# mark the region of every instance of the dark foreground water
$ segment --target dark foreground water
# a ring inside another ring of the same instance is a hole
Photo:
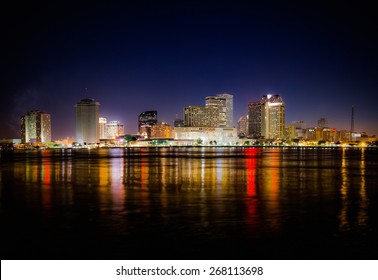
[[[218,148],[145,148],[123,149],[18,151],[1,153],[0,162],[1,216],[1,259],[378,259],[378,149],[304,148]]]

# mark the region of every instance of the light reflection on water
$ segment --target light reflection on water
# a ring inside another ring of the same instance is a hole
[[[374,258],[377,247],[375,240],[377,217],[375,213],[377,200],[376,180],[377,172],[377,149],[351,149],[217,148],[200,148],[153,148],[45,151],[31,152],[15,152],[11,154],[2,155],[0,172],[2,228],[8,228],[8,238],[20,238],[24,247],[31,248],[39,247],[32,240],[48,239],[52,242],[58,241],[62,244],[56,256],[80,257],[89,258],[84,252],[67,253],[68,248],[81,247],[96,256],[125,257],[124,250],[133,256],[137,256],[136,244],[145,248],[147,258],[160,249],[169,250],[178,257],[189,256],[193,258],[198,252],[205,258],[218,258],[231,251],[235,257],[296,258]],[[87,244],[89,239],[103,245],[97,251]],[[225,251],[220,250],[217,242],[231,244]],[[31,232],[28,238],[19,234],[25,227]],[[180,249],[173,250],[172,244],[180,244]],[[30,257],[35,256],[29,251],[24,254]],[[56,255],[45,248],[51,257]]]

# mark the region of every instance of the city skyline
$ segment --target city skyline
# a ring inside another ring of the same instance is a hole
[[[315,126],[320,118],[327,118],[330,127],[349,130],[351,125],[351,107],[355,109],[354,125],[356,131],[378,134],[378,120],[374,102],[377,86],[377,56],[375,51],[378,46],[375,36],[377,29],[377,20],[368,4],[351,6],[330,6],[267,2],[258,4],[241,1],[195,1],[175,3],[163,2],[138,2],[126,1],[122,3],[62,5],[29,3],[21,9],[10,5],[2,19],[5,40],[1,47],[2,70],[0,124],[0,138],[20,137],[19,117],[31,110],[41,110],[51,113],[52,137],[56,139],[75,136],[75,118],[73,105],[87,95],[101,103],[100,115],[125,124],[125,133],[135,133],[138,129],[138,115],[143,111],[155,110],[159,112],[159,120],[173,125],[176,114],[183,118],[182,108],[189,105],[205,106],[203,99],[226,91],[234,96],[234,127],[239,118],[248,113],[248,103],[258,100],[262,95],[279,94],[284,97],[287,106],[286,123],[303,120],[309,127]]]
[[[88,97],[82,99],[75,104],[76,135],[70,138],[80,144],[97,143],[106,139],[115,139],[119,137],[127,137],[131,134],[149,139],[154,138],[197,139],[196,135],[203,130],[208,132],[217,131],[215,135],[220,143],[226,141],[226,135],[232,131],[232,141],[236,143],[238,138],[279,140],[292,141],[293,139],[310,141],[321,140],[328,142],[351,141],[360,137],[377,137],[364,132],[354,131],[354,107],[352,107],[351,128],[347,130],[328,126],[328,119],[322,117],[317,120],[317,125],[309,126],[301,120],[288,123],[285,119],[285,102],[280,94],[270,95],[263,95],[259,101],[248,102],[248,113],[239,119],[236,126],[225,125],[225,110],[232,111],[233,95],[222,93],[215,96],[207,96],[205,100],[206,106],[190,105],[183,108],[184,120],[177,118],[170,124],[158,120],[158,111],[142,111],[138,117],[138,131],[131,133],[124,132],[124,124],[117,120],[112,120],[108,122],[105,116],[100,115],[100,102]],[[21,122],[21,143],[60,141],[64,139],[52,139],[51,134],[51,114],[36,110],[32,110],[20,118]],[[42,125],[46,128],[41,131],[41,123],[36,119],[35,114],[47,116],[49,122]],[[240,120],[245,117],[245,128],[240,127]],[[210,142],[212,138],[211,134],[203,136]],[[227,123],[231,123],[230,117],[227,117]],[[225,95],[230,105],[226,105]],[[24,121],[30,118],[29,125]],[[50,140],[41,141],[42,137]],[[177,134],[174,138],[172,132]],[[30,138],[29,133],[34,136]]]

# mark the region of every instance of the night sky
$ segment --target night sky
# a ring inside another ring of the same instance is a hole
[[[286,104],[286,123],[301,119],[313,127],[321,117],[327,118],[331,127],[350,130],[351,108],[355,106],[355,127],[357,131],[378,134],[377,94],[378,86],[378,18],[372,5],[358,1],[352,5],[336,0],[332,5],[306,1],[299,3],[264,1],[108,1],[88,2],[50,1],[9,2],[1,10],[1,83],[0,138],[20,138],[20,117],[31,110],[41,110],[52,114],[52,139],[75,137],[75,117],[74,104],[87,95],[100,103],[100,115],[111,121],[118,120],[125,125],[126,133],[137,133],[137,117],[144,110],[158,110],[158,120],[172,125],[177,113],[181,118],[184,105],[205,105],[205,97],[226,91],[234,96],[234,125],[240,116],[246,114],[248,102],[260,100],[264,94],[281,94]]]

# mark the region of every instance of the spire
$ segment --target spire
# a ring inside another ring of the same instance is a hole
[[[351,119],[351,124],[350,137],[350,141],[353,141],[354,127],[354,105],[352,106]]]
[[[351,122],[351,133],[354,133],[354,104],[352,107]]]

